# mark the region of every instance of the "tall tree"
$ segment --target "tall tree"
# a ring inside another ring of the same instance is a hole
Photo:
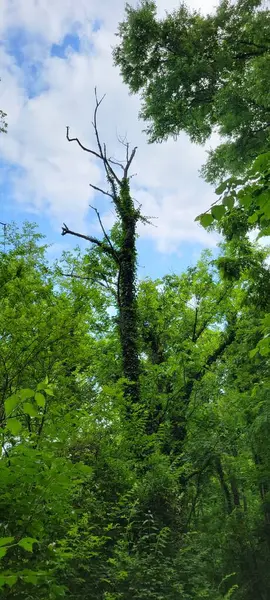
[[[114,49],[114,59],[132,93],[142,92],[143,102],[141,117],[149,123],[146,129],[150,142],[163,140],[171,136],[177,137],[181,131],[185,131],[193,142],[204,143],[216,130],[225,140],[211,153],[202,173],[209,182],[223,179],[225,175],[240,173],[261,153],[269,150],[270,136],[270,103],[267,84],[270,74],[270,15],[262,0],[239,0],[235,2],[222,0],[214,13],[206,16],[191,10],[184,4],[162,19],[157,19],[155,1],[143,0],[136,9],[127,4],[125,21],[119,25],[120,44]]]
[[[90,184],[94,189],[111,199],[117,216],[118,234],[114,243],[105,230],[98,211],[95,209],[103,234],[104,238],[100,240],[92,236],[83,235],[73,231],[64,224],[62,231],[62,235],[70,234],[85,239],[98,248],[100,252],[108,256],[117,267],[117,303],[119,314],[119,327],[122,355],[123,375],[126,379],[125,392],[127,402],[134,404],[139,403],[139,378],[138,331],[137,304],[135,283],[136,279],[136,227],[139,219],[143,219],[139,207],[136,208],[130,192],[130,168],[136,152],[136,147],[130,150],[128,142],[123,142],[126,154],[124,163],[109,158],[107,154],[106,145],[101,143],[97,123],[97,112],[102,101],[98,99],[95,89],[96,104],[93,123],[97,146],[96,151],[86,147],[76,138],[71,138],[69,134],[69,128],[67,128],[67,140],[77,142],[81,149],[87,152],[102,162],[107,181],[109,185],[109,192]]]

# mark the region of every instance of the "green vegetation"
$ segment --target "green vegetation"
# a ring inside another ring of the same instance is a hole
[[[242,233],[259,225],[261,235],[269,235],[269,229],[270,115],[270,95],[267,83],[270,77],[270,13],[262,0],[222,0],[214,13],[205,17],[196,11],[192,11],[184,4],[161,20],[157,20],[155,1],[143,0],[137,8],[126,6],[126,20],[119,25],[120,44],[114,49],[114,59],[132,93],[141,91],[143,102],[141,116],[148,124],[147,131],[150,142],[161,141],[185,131],[193,142],[204,143],[212,133],[219,133],[223,142],[215,149],[210,151],[207,162],[202,169],[202,174],[207,182],[218,183],[217,194],[225,192],[221,203],[215,203],[211,210],[197,218],[205,228],[210,226],[214,220],[220,221],[225,214],[231,217],[229,227]],[[245,207],[248,214],[247,222],[243,224],[246,214]]]
[[[142,91],[143,106],[141,113],[142,118],[149,123],[147,131],[150,141],[163,141],[169,136],[176,136],[184,130],[193,142],[202,143],[216,130],[225,140],[211,153],[203,171],[207,181],[214,182],[221,180],[229,174],[235,175],[240,173],[260,154],[269,149],[270,105],[268,82],[270,75],[270,16],[269,11],[262,0],[222,0],[214,13],[205,17],[199,13],[191,10],[184,4],[161,20],[157,20],[155,1],[145,0],[135,9],[127,4],[126,19],[119,27],[120,44],[114,49],[114,59],[132,93]]]
[[[0,463],[1,509],[0,540],[2,598],[53,599],[64,597],[75,599],[161,598],[260,599],[269,595],[269,467],[270,451],[268,431],[269,407],[269,371],[267,338],[262,338],[262,323],[269,327],[270,275],[265,261],[267,254],[245,241],[245,253],[235,241],[224,243],[217,261],[206,251],[196,266],[180,276],[171,275],[157,281],[145,280],[138,286],[137,303],[138,346],[140,361],[140,410],[134,409],[131,422],[121,359],[118,319],[108,315],[108,307],[118,305],[115,294],[98,283],[96,247],[84,253],[65,254],[60,263],[51,268],[46,261],[46,248],[32,226],[26,224],[21,234],[14,226],[7,228],[6,253],[1,253],[1,420],[2,455]],[[110,278],[110,265],[100,255],[99,264],[104,280]],[[65,277],[71,270],[81,277]]]
[[[258,1],[239,0],[235,5],[223,1],[214,16],[204,18],[183,7],[160,22],[156,20],[154,3],[147,2],[137,9],[127,8],[127,21],[119,27],[123,42],[114,55],[133,91],[144,90],[144,116],[151,119],[151,139],[161,139],[185,129],[195,141],[203,142],[217,124],[226,140],[210,157],[205,171],[212,180],[229,176],[217,186],[217,202],[198,219],[202,225],[224,233],[218,258],[205,251],[196,265],[183,273],[137,282],[136,228],[139,220],[146,220],[130,195],[130,169],[135,153],[124,141],[125,162],[110,160],[98,133],[97,114],[100,102],[97,98],[94,119],[96,148],[87,148],[67,131],[67,140],[76,143],[103,165],[109,189],[95,188],[113,203],[117,220],[108,234],[95,208],[103,237],[86,236],[63,225],[62,234],[86,239],[90,244],[86,251],[64,252],[60,260],[49,263],[46,243],[33,224],[26,223],[20,231],[15,224],[6,226],[0,252],[0,584],[2,600],[200,600],[267,600],[270,596],[270,379],[269,374],[270,338],[270,286],[269,251],[250,241],[250,231],[257,227],[259,236],[269,235],[269,161],[267,92],[263,84],[269,58],[267,53],[269,16]]]

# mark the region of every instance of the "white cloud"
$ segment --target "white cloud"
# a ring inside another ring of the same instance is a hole
[[[70,125],[72,135],[78,136],[88,146],[93,146],[94,138],[91,123],[94,104],[93,89],[96,84],[100,94],[106,93],[106,98],[100,110],[100,133],[112,155],[119,158],[122,150],[117,141],[116,134],[127,135],[130,143],[139,146],[133,170],[139,175],[132,180],[134,195],[142,205],[144,213],[158,217],[154,227],[141,227],[141,235],[152,239],[161,252],[173,252],[186,240],[210,245],[214,239],[194,222],[194,217],[211,203],[212,191],[198,176],[198,170],[205,159],[204,149],[190,143],[183,134],[176,143],[171,140],[161,145],[148,145],[142,131],[143,123],[138,120],[139,97],[130,96],[120,77],[117,69],[112,65],[111,48],[115,43],[114,32],[124,13],[124,0],[111,1],[65,0],[1,0],[0,17],[3,33],[10,27],[23,27],[29,34],[26,65],[21,69],[15,62],[0,45],[0,70],[2,81],[0,89],[0,105],[8,114],[9,131],[7,136],[1,138],[1,153],[4,160],[22,167],[14,176],[14,199],[26,208],[48,215],[57,231],[64,220],[76,228],[86,229],[88,206],[94,195],[88,184],[102,185],[102,172],[96,162],[74,144],[68,144],[65,138],[65,126]],[[75,28],[84,42],[81,54],[70,52],[65,60],[50,55],[51,43],[58,43]],[[35,84],[36,97],[28,98],[26,70],[37,60],[42,60],[42,69]],[[174,1],[158,1],[160,12],[178,6]],[[93,33],[93,23],[98,19],[103,21],[102,27]],[[198,9],[198,0],[192,0],[189,4]],[[106,222],[112,218],[108,208]],[[89,51],[90,42],[94,48],[93,53]]]

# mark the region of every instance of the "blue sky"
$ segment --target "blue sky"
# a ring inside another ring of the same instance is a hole
[[[52,245],[51,256],[55,255],[78,242],[67,236],[61,237],[61,225],[64,220],[73,230],[98,235],[98,224],[89,203],[97,206],[108,229],[113,221],[112,207],[101,197],[93,193],[88,183],[103,186],[103,174],[99,166],[77,147],[65,141],[65,126],[70,125],[71,131],[87,145],[93,147],[94,141],[91,120],[94,103],[93,86],[97,85],[99,94],[106,93],[100,116],[100,133],[113,157],[120,157],[122,149],[117,140],[117,134],[127,135],[130,143],[139,146],[134,167],[137,176],[132,180],[134,197],[141,203],[143,214],[157,217],[151,226],[141,227],[138,244],[140,276],[159,277],[170,272],[179,272],[197,260],[203,247],[215,248],[216,240],[193,221],[194,217],[213,201],[213,190],[199,178],[198,170],[206,158],[205,149],[192,145],[184,135],[176,143],[171,140],[161,145],[149,145],[142,131],[143,123],[138,120],[139,98],[129,95],[111,59],[111,49],[115,42],[114,34],[124,11],[124,1],[116,0],[114,6],[107,0],[102,3],[92,0],[91,6],[84,0],[71,1],[33,0],[2,0],[0,11],[1,34],[0,53],[0,107],[8,113],[9,130],[7,136],[0,135],[0,221],[21,223],[25,220],[36,222]],[[159,0],[159,10],[176,7],[178,3]],[[198,2],[193,0],[192,5],[198,7]]]

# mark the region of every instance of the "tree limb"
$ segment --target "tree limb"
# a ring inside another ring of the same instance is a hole
[[[69,133],[69,126],[67,126],[66,129],[66,137],[69,142],[73,142],[76,141],[79,146],[80,146],[82,150],[91,154],[100,159],[102,159],[102,155],[99,154],[95,151],[91,149],[84,146],[77,137],[73,138],[70,138]]]
[[[112,289],[107,281],[107,280],[104,276],[104,279],[106,283],[104,283],[98,279],[96,279],[92,277],[85,276],[73,273],[67,273],[61,272],[60,275],[64,277],[76,278],[77,279],[89,281],[93,283],[96,283],[100,285],[105,289],[109,291],[115,296],[116,296],[116,292]]]
[[[96,208],[90,205],[91,208],[96,212],[101,228],[104,235],[110,247],[116,261],[119,262],[119,257],[117,252],[112,244],[111,240],[106,231],[104,227],[101,219],[100,214]]]
[[[96,245],[102,249],[105,252],[111,256],[115,257],[111,247],[103,242],[92,236],[89,236],[75,232],[69,229],[65,223],[63,223],[62,232],[62,236],[69,234],[86,240]]]
[[[97,191],[98,191],[104,195],[108,196],[114,200],[114,198],[113,194],[110,194],[112,193],[106,191],[101,188],[98,188],[100,187],[93,185],[95,184],[89,184],[91,188],[92,188]]]
[[[124,176],[126,179],[128,175],[128,171],[133,160],[135,156],[137,149],[137,147],[134,147],[129,158],[128,157],[127,163],[124,169]]]

